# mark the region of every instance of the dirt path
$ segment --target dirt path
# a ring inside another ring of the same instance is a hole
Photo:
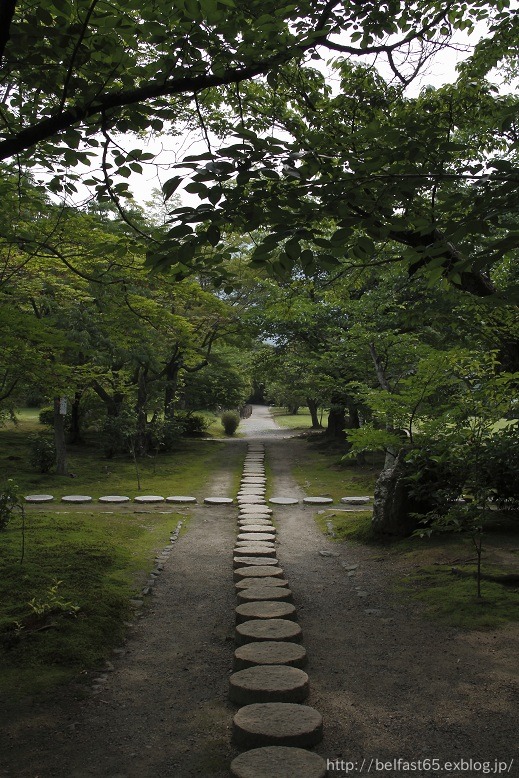
[[[315,508],[296,506],[275,511],[280,543],[278,556],[293,591],[309,659],[308,669],[312,690],[309,702],[322,713],[325,723],[325,738],[316,751],[328,759],[350,761],[349,773],[366,771],[372,758],[382,761],[438,759],[440,763],[475,760],[491,762],[516,758],[509,775],[519,775],[517,727],[519,633],[515,627],[500,631],[467,633],[429,623],[415,603],[398,599],[392,593],[390,579],[395,562],[376,549],[330,542],[318,531],[313,519]],[[304,496],[291,476],[290,467],[305,441],[295,439],[267,444],[276,494]],[[463,765],[447,773],[451,776],[483,775],[484,771]],[[435,776],[443,773],[426,765],[407,772],[415,776]],[[403,775],[394,763],[392,769],[379,771],[386,776]],[[330,775],[347,775],[344,770],[333,770]],[[329,552],[333,556],[321,556],[320,551]],[[345,569],[358,564],[356,571]]]
[[[504,760],[516,756],[517,664],[519,641],[517,629],[470,634],[429,624],[415,605],[394,600],[388,583],[394,563],[370,548],[332,544],[315,527],[312,507],[276,508],[274,518],[279,528],[279,558],[293,590],[310,662],[308,668],[312,690],[309,702],[325,716],[325,739],[316,750],[329,760],[345,760],[330,775],[355,774],[345,762],[357,762],[357,775],[364,759],[372,759]],[[54,705],[27,702],[27,709],[19,721],[10,720],[1,742],[0,775],[12,778],[161,778],[227,778],[234,751],[230,743],[230,724],[236,708],[227,702],[227,681],[232,665],[235,602],[232,567],[236,509],[199,507],[193,510],[188,533],[180,538],[140,619],[136,623],[101,693],[78,702],[72,689],[61,691]],[[240,428],[250,436],[264,440],[277,494],[303,496],[291,476],[290,467],[304,441],[290,437],[288,430],[269,431],[273,424],[263,411],[257,411]],[[245,439],[228,446],[228,462],[207,493],[225,493],[229,490],[231,465],[245,453]],[[416,776],[476,776],[484,773],[466,769],[447,772],[419,769],[407,773]],[[393,768],[377,772],[395,778],[406,773]],[[351,577],[342,563],[359,566]],[[519,775],[518,762],[508,775]],[[323,550],[337,556],[321,556]]]

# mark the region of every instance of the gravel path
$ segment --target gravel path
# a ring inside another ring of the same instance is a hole
[[[293,592],[309,660],[310,704],[324,715],[325,739],[315,750],[336,764],[330,775],[356,774],[360,771],[363,759],[377,759],[504,760],[515,756],[516,740],[518,630],[512,627],[501,631],[470,634],[429,623],[414,604],[393,596],[389,582],[395,561],[374,548],[331,543],[315,528],[313,508],[300,505],[274,509],[280,544],[278,555]],[[4,717],[0,775],[12,778],[161,778],[228,778],[230,761],[237,752],[230,745],[231,718],[236,709],[227,699],[227,681],[232,666],[235,596],[232,578],[232,557],[237,509],[201,506],[191,510],[190,530],[180,538],[142,614],[130,630],[128,640],[99,694],[79,701],[73,687],[57,693],[55,704],[40,705],[29,699],[20,718]],[[229,493],[231,466],[245,454],[247,440],[258,438],[264,441],[277,495],[304,496],[291,476],[291,466],[305,442],[274,426],[266,409],[257,409],[239,428],[248,435],[228,447],[228,461],[214,483],[208,485],[208,494]],[[482,776],[483,771],[461,768],[447,773],[428,769],[408,771],[408,776]],[[395,778],[406,773],[395,767],[377,773]],[[519,775],[518,761],[508,775]]]

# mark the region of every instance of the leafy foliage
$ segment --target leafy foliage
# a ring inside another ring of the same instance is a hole
[[[240,418],[239,414],[235,411],[224,411],[221,416],[221,421],[224,428],[225,434],[231,436],[235,433],[240,423]]]

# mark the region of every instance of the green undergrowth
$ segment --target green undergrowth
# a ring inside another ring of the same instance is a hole
[[[139,494],[136,465],[129,456],[118,456],[107,460],[102,450],[94,445],[68,446],[69,463],[67,476],[60,476],[53,472],[42,474],[34,471],[29,462],[28,434],[33,424],[22,422],[16,427],[5,427],[0,430],[0,487],[6,478],[13,478],[24,493],[51,493],[58,499],[67,494],[87,494],[95,498],[109,494],[121,494],[133,497]],[[140,493],[151,493],[166,496],[174,494],[193,494],[200,497],[207,476],[220,465],[223,442],[203,440],[182,440],[175,451],[139,458],[137,462],[141,488]]]
[[[333,527],[333,534],[330,539],[340,542],[348,540],[363,543],[369,543],[374,542],[373,534],[371,524],[371,511],[342,511],[336,512],[332,510],[318,513],[314,516],[318,526],[324,534],[328,534],[331,527]]]
[[[519,621],[519,588],[512,587],[486,580],[482,580],[482,598],[477,598],[475,577],[466,578],[453,574],[451,565],[435,565],[422,568],[405,576],[397,588],[423,604],[428,615],[447,625],[472,630],[496,629],[512,621]],[[492,566],[487,566],[484,573],[498,575],[503,573],[503,569]],[[475,574],[476,565],[457,565],[458,569]]]
[[[20,564],[21,540],[20,518],[14,519],[0,535],[0,652],[2,668],[0,690],[11,697],[48,690],[56,683],[66,681],[83,670],[96,666],[109,655],[111,648],[122,639],[129,610],[129,599],[139,592],[153,564],[155,553],[166,544],[169,534],[185,516],[178,512],[126,510],[105,511],[61,511],[27,512],[24,562]]]
[[[331,449],[311,443],[307,444],[298,456],[292,471],[299,484],[309,496],[330,496],[336,501],[345,496],[373,495],[375,483],[381,468],[378,464],[359,465],[350,463],[341,463],[341,458],[344,452],[340,449]]]
[[[11,699],[51,690],[55,684],[82,677],[82,671],[99,667],[124,635],[130,598],[139,593],[153,566],[156,552],[167,544],[170,532],[183,520],[181,535],[188,531],[190,510],[167,505],[139,506],[129,503],[119,506],[108,506],[97,503],[72,507],[56,501],[56,505],[26,506],[25,559],[20,563],[22,534],[20,516],[16,515],[0,534],[0,691]],[[104,460],[100,451],[90,446],[71,451],[71,471],[77,475],[75,479],[32,473],[23,459],[16,459],[25,446],[22,431],[3,428],[0,432],[0,484],[7,477],[14,477],[23,493],[51,493],[58,499],[64,494],[83,493],[96,497],[105,494],[125,494],[131,497],[138,494],[133,463],[125,459]],[[237,490],[244,454],[243,447],[212,441],[196,440],[183,443],[178,451],[139,461],[143,493],[194,495],[200,500],[209,493],[211,480],[221,470],[231,472],[233,489]]]

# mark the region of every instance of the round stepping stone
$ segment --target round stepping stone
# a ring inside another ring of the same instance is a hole
[[[269,546],[262,544],[254,544],[250,543],[243,546],[236,546],[233,553],[236,557],[241,556],[258,556],[275,557],[276,553],[276,550],[274,546]]]
[[[269,588],[288,587],[288,582],[286,579],[270,578],[256,578],[245,578],[237,582],[235,585],[236,590],[240,591],[247,588],[258,586]]]
[[[239,541],[257,541],[274,542],[276,538],[275,534],[262,532],[259,531],[253,532],[248,531],[238,534],[237,539]]]
[[[276,532],[276,528],[270,523],[270,525],[258,524],[248,523],[250,524],[245,523],[243,526],[243,531],[246,533],[250,533],[255,534],[268,532],[274,536]]]
[[[54,500],[54,496],[45,494],[37,494],[33,495],[28,495],[24,497],[25,501],[29,503],[42,503],[49,502]]]
[[[318,755],[307,750],[299,748],[278,746],[268,746],[247,751],[241,754],[233,760],[230,766],[232,775],[236,778],[282,778],[324,778],[328,774],[325,760]]]
[[[266,490],[265,484],[242,484],[238,493],[238,496],[260,495],[264,494]]]
[[[134,498],[134,502],[139,503],[157,503],[165,501],[164,497],[156,495],[142,495]]]
[[[72,503],[86,503],[92,501],[92,497],[84,495],[69,495],[61,497],[61,502]]]
[[[350,504],[354,505],[359,504],[365,504],[370,502],[370,496],[358,496],[356,497],[345,497],[341,498],[340,502],[346,504]]]
[[[236,622],[238,624],[255,619],[261,620],[278,619],[287,619],[293,621],[297,620],[295,605],[284,601],[266,600],[264,601],[256,601],[244,603],[239,605],[235,608]]]
[[[277,551],[274,543],[261,542],[257,544],[252,541],[237,541],[235,545],[235,549],[245,549],[249,548],[250,552],[246,551],[246,553],[251,553],[252,556],[262,556],[261,554],[257,555],[256,550],[259,544],[263,548],[268,549],[273,552]]]
[[[274,557],[272,558],[257,556],[249,556],[245,557],[241,556],[236,556],[233,560],[233,564],[235,568],[239,567],[250,566],[273,566],[278,564],[278,560]]]
[[[246,556],[265,556],[275,558],[276,554],[276,550],[272,545],[272,549],[270,546],[259,545],[253,546],[252,544],[245,546],[235,546],[233,553],[235,557]]]
[[[307,673],[298,668],[280,665],[265,665],[243,669],[232,674],[229,679],[229,697],[232,702],[242,705],[265,702],[289,702],[298,703],[303,702],[309,695],[309,681]]]
[[[244,513],[240,512],[238,518],[239,522],[246,520],[252,520],[255,524],[259,520],[264,520],[271,521],[271,515],[265,511],[264,512]]]
[[[266,505],[266,502],[263,496],[257,495],[252,495],[248,495],[242,496],[237,498],[237,501],[241,509],[245,505]]]
[[[126,496],[112,495],[106,495],[108,496],[103,496],[99,498],[99,503],[106,503],[113,504],[122,503],[130,501],[130,498]]]
[[[259,618],[245,621],[236,626],[235,637],[237,645],[259,641],[279,641],[300,642],[302,639],[302,632],[301,628],[295,621],[281,618],[263,619]]]
[[[323,732],[323,720],[321,714],[315,709],[305,705],[290,703],[255,703],[241,708],[233,718],[233,739],[238,745],[250,748],[261,746],[282,745],[309,748],[317,744],[322,740]],[[280,778],[281,773],[275,772],[270,774]]]
[[[303,497],[303,503],[313,505],[320,505],[329,504],[333,503],[333,499],[328,497]]]
[[[221,505],[225,504],[228,505],[233,503],[233,498],[225,497],[204,497],[204,503],[210,505]]]
[[[269,499],[270,503],[278,505],[291,505],[298,504],[299,502],[298,498],[288,497],[274,497]]]
[[[272,509],[265,507],[260,507],[257,505],[240,505],[240,517],[241,515],[245,516],[249,514],[259,515],[261,514],[269,516],[272,515]]]
[[[258,601],[292,601],[292,591],[286,587],[281,587],[257,585],[247,587],[238,591],[237,595],[239,603]]]
[[[257,577],[262,578],[268,577],[283,578],[284,576],[284,570],[276,565],[269,565],[268,563],[264,565],[248,565],[234,569],[233,580],[238,581],[247,578]]]
[[[234,669],[239,670],[258,665],[287,665],[301,668],[306,665],[308,660],[305,648],[299,644],[288,642],[266,641],[245,644],[236,649],[234,655]]]
[[[240,518],[238,522],[240,527],[244,526],[254,527],[258,526],[263,528],[265,527],[272,528],[272,531],[274,531],[274,526],[271,520],[266,518],[261,518],[257,519],[249,517],[247,518]],[[267,531],[271,531],[270,529]]]
[[[170,496],[166,498],[166,501],[172,503],[179,504],[196,503],[197,501],[195,497],[182,495],[176,496]]]

